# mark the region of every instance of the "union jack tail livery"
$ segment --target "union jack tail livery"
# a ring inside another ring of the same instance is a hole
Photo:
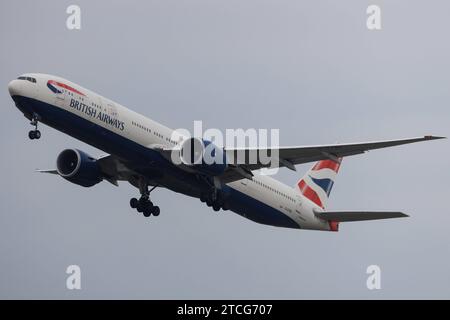
[[[324,210],[333,186],[335,178],[339,170],[342,158],[338,158],[338,162],[331,160],[322,160],[316,163],[304,176],[297,184],[298,188],[303,195],[305,197]]]

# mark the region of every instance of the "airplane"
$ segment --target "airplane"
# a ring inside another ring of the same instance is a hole
[[[270,226],[309,230],[338,231],[340,222],[358,221],[408,217],[405,213],[394,211],[327,211],[327,202],[343,158],[364,153],[371,150],[418,142],[446,138],[432,135],[405,139],[356,143],[287,147],[243,148],[214,147],[224,162],[208,163],[204,161],[206,146],[213,142],[201,139],[181,136],[175,140],[173,130],[96,93],[61,77],[37,73],[26,73],[8,83],[8,90],[17,107],[35,128],[29,132],[29,139],[38,139],[42,136],[37,124],[43,123],[105,152],[105,156],[95,158],[78,149],[65,149],[57,156],[55,169],[37,171],[58,175],[70,182],[83,187],[91,187],[104,180],[118,186],[118,181],[127,181],[139,190],[140,197],[130,199],[130,206],[146,217],[160,215],[160,208],[151,202],[150,193],[159,187],[199,199],[215,211],[230,210],[250,220]],[[292,187],[282,183],[269,176],[255,174],[258,170],[275,166],[296,170],[295,165],[315,162],[312,168]],[[263,162],[258,155],[261,150],[277,154],[277,161]],[[171,156],[176,153],[183,162],[175,162]],[[193,162],[193,153],[200,157],[200,161]],[[256,155],[256,161],[249,161],[249,155]],[[200,145],[200,149],[192,149],[193,144]],[[183,150],[193,151],[184,155]]]

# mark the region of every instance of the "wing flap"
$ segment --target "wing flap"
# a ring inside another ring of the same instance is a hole
[[[332,211],[334,212],[328,211],[330,212],[315,212],[316,216],[322,219],[327,221],[340,222],[365,221],[370,220],[375,220],[395,218],[401,218],[409,216],[401,212],[377,211]]]

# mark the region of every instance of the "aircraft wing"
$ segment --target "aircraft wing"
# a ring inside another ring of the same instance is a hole
[[[121,180],[125,181],[129,179],[130,174],[132,174],[131,170],[118,158],[112,155],[105,155],[107,156],[100,157],[97,161],[103,174],[105,179],[111,183],[117,186],[119,181]]]
[[[394,218],[401,218],[409,216],[401,212],[366,211],[336,211],[334,212],[315,212],[315,215],[320,218],[327,221],[340,222],[363,221],[370,220],[374,220]]]
[[[322,160],[328,160],[339,161],[338,158],[365,153],[366,151],[383,148],[418,142],[446,138],[435,136],[424,136],[405,139],[367,142],[344,144],[320,145],[291,147],[269,148],[246,148],[226,149],[227,157],[231,164],[235,166],[239,166],[247,172],[263,168],[286,167],[295,171],[295,165]],[[278,164],[270,163],[264,163],[264,158],[261,158],[260,154],[270,156],[277,153]]]

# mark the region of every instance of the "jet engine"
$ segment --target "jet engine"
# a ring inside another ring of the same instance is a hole
[[[183,142],[179,151],[179,157],[182,167],[183,165],[190,171],[195,171],[214,176],[217,176],[225,172],[228,166],[226,156],[224,150],[218,147],[209,141],[196,138],[189,138]]]
[[[65,149],[57,156],[57,171],[60,176],[71,182],[84,187],[91,187],[103,180],[101,171],[96,159],[81,151],[76,149]]]

